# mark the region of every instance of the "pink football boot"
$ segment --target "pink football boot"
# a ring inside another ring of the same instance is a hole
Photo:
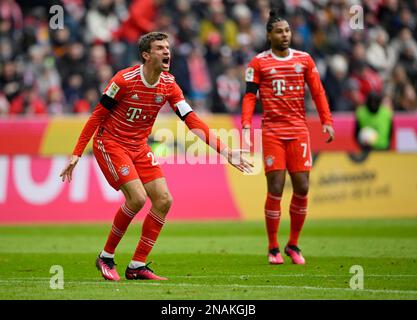
[[[278,248],[272,248],[274,249],[270,249],[268,255],[268,260],[270,264],[283,264],[284,262],[284,261]]]
[[[298,264],[302,265],[305,264],[305,260],[301,253],[301,250],[296,246],[292,245],[288,245],[285,247],[285,251],[286,255],[290,257],[292,261],[293,264]]]
[[[139,267],[134,269],[127,267],[125,273],[125,275],[126,279],[131,280],[168,280],[168,278],[158,276],[147,266],[151,263],[149,263],[145,266]]]
[[[96,266],[97,268],[101,273],[104,279],[114,281],[118,281],[120,280],[120,276],[119,276],[115,267],[115,263],[113,258],[107,258],[101,257],[99,256],[96,260]]]

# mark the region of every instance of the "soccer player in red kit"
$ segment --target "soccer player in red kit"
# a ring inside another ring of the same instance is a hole
[[[146,265],[147,258],[160,233],[172,201],[164,175],[147,142],[154,122],[160,109],[167,102],[188,127],[207,143],[228,159],[231,164],[241,171],[250,172],[252,165],[242,157],[240,150],[231,150],[210,132],[206,124],[199,119],[185,99],[173,76],[168,72],[170,64],[170,51],[168,37],[165,33],[151,32],[141,37],[139,41],[139,53],[143,63],[120,71],[110,80],[99,102],[82,131],[69,162],[61,173],[62,180],[71,181],[73,170],[91,137],[95,132],[93,148],[94,155],[104,175],[111,186],[117,190],[122,190],[126,200],[117,212],[105,246],[96,260],[97,267],[105,279],[118,281],[120,278],[115,267],[114,254],[117,246],[132,220],[144,205],[148,195],[153,205],[143,222],[141,237],[131,261],[124,272],[127,279],[139,279],[166,280],[166,278],[158,276]]]
[[[334,139],[334,131],[332,125],[332,119],[328,104],[315,63],[308,53],[296,50],[290,48],[291,32],[288,22],[278,17],[272,9],[267,24],[267,39],[270,44],[271,49],[260,53],[252,59],[246,70],[245,78],[247,86],[242,105],[242,132],[246,142],[250,144],[250,129],[258,91],[263,110],[262,127],[262,141],[264,165],[267,182],[267,194],[264,213],[269,244],[268,259],[270,264],[282,264],[284,261],[281,255],[277,237],[281,213],[280,205],[287,169],[292,180],[293,192],[290,208],[290,237],[284,251],[291,259],[294,264],[304,264],[305,261],[298,246],[298,239],[306,217],[309,183],[309,174],[312,164],[309,133],[307,127],[304,103],[304,88],[306,82],[309,87],[321,120],[323,131],[329,133],[328,143]]]

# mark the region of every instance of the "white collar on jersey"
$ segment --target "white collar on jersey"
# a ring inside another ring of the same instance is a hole
[[[160,76],[157,81],[157,82],[152,85],[147,82],[144,75],[143,70],[143,64],[139,66],[140,70],[140,73],[141,79],[145,86],[149,88],[154,88],[158,85],[160,81]]]
[[[281,61],[285,61],[290,60],[293,56],[293,51],[290,47],[289,49],[289,54],[285,57],[280,57],[274,54],[271,48],[270,50],[271,54],[274,59]]]

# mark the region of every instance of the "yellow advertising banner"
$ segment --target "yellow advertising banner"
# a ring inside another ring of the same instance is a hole
[[[408,217],[417,217],[417,154],[400,154],[392,152],[378,152],[369,154],[363,161],[355,160],[347,153],[322,153],[315,159],[310,178],[309,207],[308,214],[310,218],[337,218]],[[260,171],[258,166],[262,165],[261,156],[257,155],[254,160],[259,172],[254,175],[242,177],[234,168],[228,168],[228,177],[236,203],[240,209],[245,219],[256,220],[263,219],[263,213],[266,194],[266,179],[263,172],[263,167]],[[291,182],[289,176],[287,178],[281,207],[283,219],[289,219],[288,209],[292,193]]]

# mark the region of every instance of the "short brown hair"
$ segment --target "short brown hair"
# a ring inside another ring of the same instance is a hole
[[[168,39],[168,34],[167,34],[163,32],[151,32],[144,35],[140,38],[138,43],[139,49],[139,53],[140,59],[144,62],[145,62],[142,55],[143,52],[150,52],[152,42],[157,41],[165,40]]]

